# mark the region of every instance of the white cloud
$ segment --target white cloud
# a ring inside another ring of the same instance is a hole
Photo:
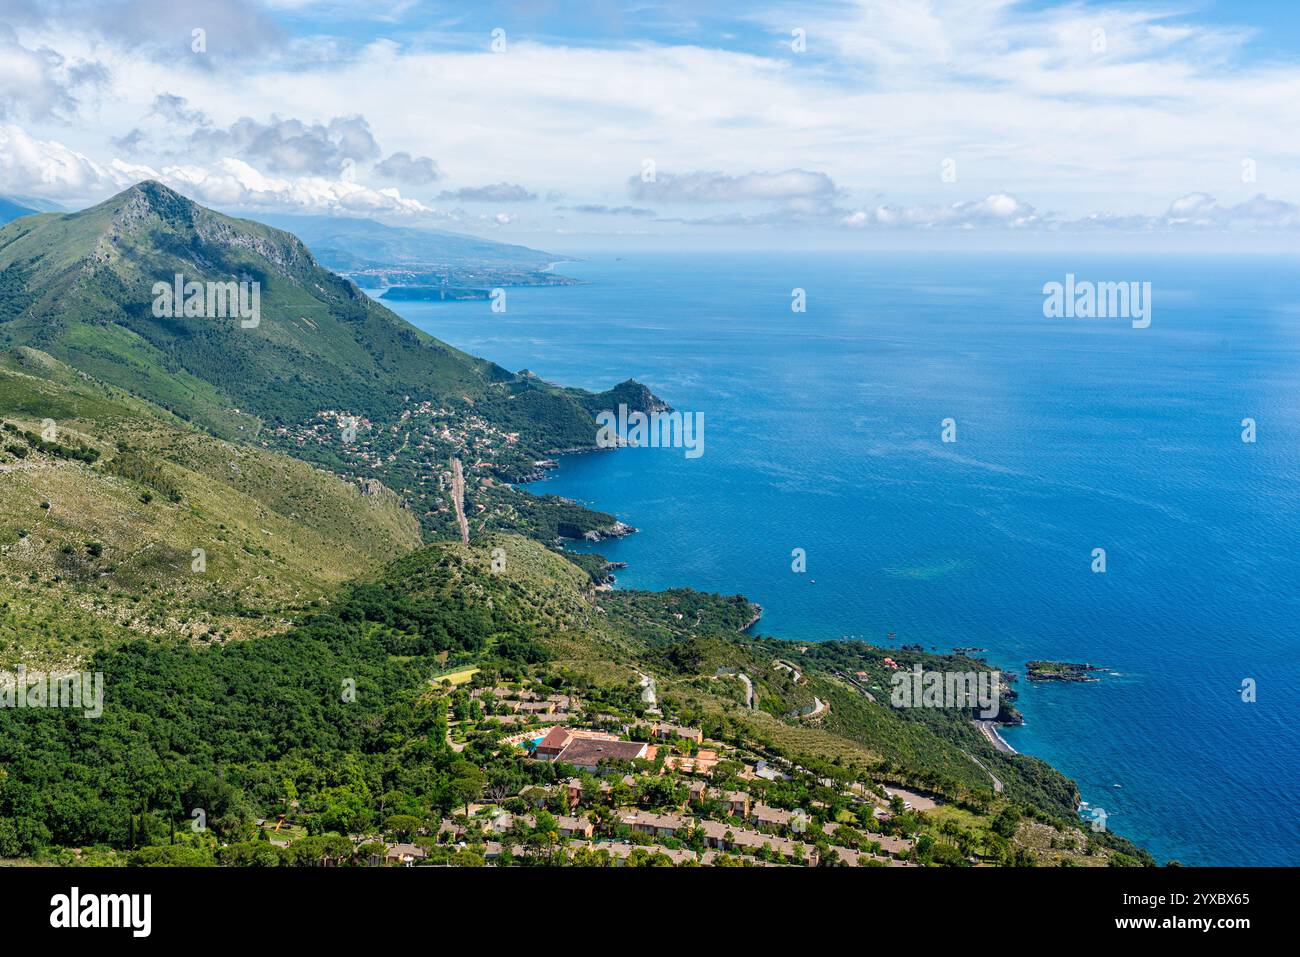
[[[1258,194],[1243,202],[1224,206],[1203,191],[1181,197],[1173,202],[1164,217],[1157,224],[1172,227],[1282,229],[1300,227],[1300,206]]]
[[[537,199],[537,195],[521,185],[503,182],[479,187],[465,187],[452,191],[444,191],[438,195],[440,200],[480,202],[525,202]]]
[[[590,215],[629,216],[643,218],[656,217],[656,212],[652,209],[627,205],[612,206],[604,204],[579,204],[572,206],[561,206],[556,209],[563,211],[570,211]]]
[[[22,115],[32,119],[67,116],[75,112],[77,104],[74,92],[78,86],[98,84],[108,80],[101,66],[92,60],[69,60],[47,46],[30,48],[22,43],[11,26],[0,21],[0,120]]]
[[[414,157],[403,150],[392,154],[375,166],[376,175],[414,185],[423,185],[437,181],[442,175],[435,161],[427,156]]]
[[[875,228],[902,225],[990,228],[1186,229],[1226,223],[1251,228],[1287,221],[1289,204],[1252,196],[1300,198],[1300,171],[1283,131],[1300,125],[1300,63],[1246,57],[1247,34],[1141,3],[1032,6],[1005,0],[866,1],[778,6],[758,15],[773,37],[770,56],[737,51],[720,32],[708,47],[627,41],[596,46],[511,40],[507,54],[430,47],[432,34],[407,34],[352,50],[331,37],[296,37],[292,50],[315,44],[331,58],[294,61],[284,49],[228,70],[189,56],[163,62],[143,56],[122,35],[27,28],[25,48],[54,47],[65,60],[103,60],[115,84],[94,123],[27,125],[35,135],[102,161],[118,153],[159,166],[199,166],[215,183],[228,174],[216,161],[231,155],[292,185],[256,193],[337,204],[350,200],[341,190],[296,185],[301,181],[338,182],[334,162],[287,162],[225,142],[206,154],[184,153],[186,135],[169,137],[143,121],[162,92],[180,97],[228,134],[243,117],[295,117],[306,129],[327,128],[334,117],[361,115],[388,156],[437,157],[436,168],[454,183],[526,182],[539,193],[562,193],[573,206],[617,208],[633,193],[663,216],[647,226],[659,232],[693,222]],[[435,201],[418,190],[433,180],[380,175],[377,168],[368,178],[403,185],[401,195],[360,186],[365,201],[396,209]],[[1169,197],[1201,192],[1218,196],[1213,209],[1170,209]],[[792,57],[786,42],[792,22],[807,28],[808,53]],[[656,160],[659,184],[638,184],[643,160]],[[953,159],[956,182],[940,180],[941,163]],[[1245,159],[1258,168],[1257,182],[1241,182]],[[541,210],[522,219],[545,228]]]
[[[1000,193],[990,195],[981,200],[964,201],[942,206],[919,206],[907,207],[880,205],[868,210],[858,210],[843,216],[841,224],[853,228],[884,227],[953,227],[964,228],[985,227],[1021,229],[1039,225],[1043,223],[1033,206],[1009,194]]]
[[[0,180],[7,190],[18,192],[26,191],[45,196],[82,196],[97,191],[110,191],[124,184],[112,168],[103,166],[87,156],[56,141],[36,139],[15,124],[0,125]]]
[[[923,228],[994,228],[1014,229],[1144,231],[1178,229],[1245,229],[1260,230],[1300,228],[1300,206],[1259,194],[1244,202],[1225,206],[1205,192],[1194,192],[1175,199],[1164,214],[1157,216],[1094,213],[1078,218],[1042,215],[1031,205],[1009,194],[995,194],[978,201],[961,202],[939,207],[906,207],[883,205],[850,213],[840,218],[841,225],[857,229],[918,227]]]
[[[434,211],[417,200],[402,197],[398,189],[369,187],[348,180],[314,176],[297,177],[290,179],[268,176],[242,160],[225,157],[213,168],[191,165],[167,166],[147,177],[156,179],[201,202],[214,205],[280,209],[316,212],[344,212],[358,214],[418,215]]]
[[[833,196],[836,191],[834,183],[827,174],[799,169],[788,169],[780,172],[749,172],[737,176],[715,171],[694,171],[685,173],[657,172],[651,180],[637,173],[628,180],[629,194],[636,199],[669,203],[717,203],[765,200],[821,199]]]
[[[310,123],[273,114],[265,124],[244,115],[225,129],[202,127],[190,135],[189,144],[193,152],[212,155],[238,155],[274,171],[292,174],[336,175],[349,163],[366,162],[379,158],[380,150],[366,119],[362,115],[332,117],[327,123]],[[184,98],[177,98],[182,106],[186,102]]]

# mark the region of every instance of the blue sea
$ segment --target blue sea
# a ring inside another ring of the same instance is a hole
[[[1294,710],[1300,702],[1300,276],[1296,257],[863,253],[590,255],[558,268],[586,286],[510,290],[504,315],[481,303],[397,304],[413,323],[462,349],[564,384],[601,390],[631,376],[679,409],[704,414],[704,455],[688,459],[681,449],[639,448],[569,457],[537,490],[561,494],[611,512],[641,531],[598,550],[627,564],[618,585],[654,589],[680,585],[748,596],[766,609],[757,632],[806,641],[855,636],[881,645],[976,646],[996,665],[1019,673],[1031,657],[1093,662],[1106,670],[1098,684],[1019,684],[1026,724],[1005,733],[1013,747],[1048,761],[1078,782],[1084,799],[1107,812],[1107,825],[1166,859],[1201,865],[1300,865],[1300,735]],[[1093,281],[1148,281],[1154,295],[1151,326],[1135,330],[1126,319],[1047,319],[1042,286],[1069,273]],[[807,551],[807,573],[790,570],[795,548]],[[790,310],[794,288],[806,290],[807,312]],[[1256,420],[1257,442],[1241,441],[1245,418]],[[955,420],[956,442],[941,442],[942,421]],[[1106,572],[1091,571],[1095,548],[1106,549]],[[1245,679],[1255,682],[1257,701],[1241,699]]]

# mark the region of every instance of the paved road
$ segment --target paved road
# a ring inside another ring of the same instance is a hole
[[[986,766],[976,757],[966,752],[962,752],[976,764],[987,773],[992,781],[994,787],[995,793],[1002,793],[1004,789],[1003,782]]]
[[[796,667],[789,663],[779,659],[774,660],[774,669],[783,669],[789,671],[793,678],[794,683],[798,684],[802,677],[801,673]]]
[[[807,714],[803,716],[808,719],[816,718],[825,712],[829,710],[829,705],[815,696],[813,709]]]
[[[640,685],[643,689],[642,696],[642,700],[652,707],[657,705],[656,681],[650,676],[644,673],[637,671],[641,679]]]
[[[469,529],[464,507],[464,480],[461,459],[453,457],[452,461],[453,471],[453,479],[452,498],[463,544],[469,544]]]
[[[757,701],[752,682],[748,675],[738,672],[737,676],[744,685],[746,689],[746,705],[751,709],[755,708]]]

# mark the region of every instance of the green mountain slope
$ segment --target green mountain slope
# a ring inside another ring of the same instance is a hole
[[[373,577],[342,590],[335,601],[291,630],[232,645],[195,648],[147,640],[101,651],[87,664],[105,677],[103,715],[91,720],[69,711],[0,709],[0,856],[54,854],[60,846],[102,845],[89,860],[249,864],[261,859],[255,821],[282,813],[292,821],[293,853],[272,852],[266,863],[310,863],[322,849],[305,835],[339,834],[337,856],[352,861],[359,845],[402,830],[433,850],[443,823],[475,800],[531,811],[517,796],[530,787],[567,780],[569,773],[501,741],[517,729],[441,680],[452,669],[478,668],[472,686],[523,685],[580,697],[585,723],[634,724],[652,719],[637,682],[643,674],[656,677],[664,714],[697,726],[732,753],[766,758],[791,772],[788,780],[738,780],[736,759],[715,768],[712,784],[754,792],[781,806],[812,807],[828,825],[847,822],[882,833],[871,809],[888,804],[879,785],[927,787],[942,805],[924,817],[899,810],[888,834],[918,836],[923,857],[965,867],[976,853],[986,863],[1023,862],[1031,840],[1042,839],[1044,858],[1082,863],[1139,863],[1140,852],[1113,834],[1088,834],[1073,815],[1073,784],[1031,758],[997,756],[961,713],[929,716],[924,727],[881,703],[860,704],[872,717],[849,728],[738,707],[712,665],[722,659],[761,676],[772,653],[799,654],[792,645],[737,635],[738,600],[691,592],[628,593],[637,610],[607,602],[570,564],[534,541],[498,534],[477,547],[444,542],[403,557]],[[637,762],[642,783],[621,798],[658,810],[681,810],[687,781],[661,776],[661,765]],[[196,807],[205,809],[208,831],[169,839]],[[821,694],[832,678],[815,657],[798,663]],[[973,755],[997,771],[1007,791],[995,793]],[[962,837],[965,851],[934,849]],[[820,823],[804,839],[825,841]],[[777,694],[774,684],[762,678],[762,693]]]
[[[536,436],[539,446],[595,437],[589,414],[580,399],[537,380],[518,377],[490,362],[471,357],[417,330],[320,265],[296,237],[259,223],[227,217],[197,205],[156,182],[142,182],[96,207],[67,215],[45,214],[25,218],[0,229],[0,345],[36,347],[106,382],[123,387],[226,437],[255,433],[261,420],[278,426],[302,422],[320,410],[336,409],[382,421],[398,416],[409,402],[428,401],[462,406],[489,403],[504,425]],[[233,318],[155,317],[153,284],[171,282],[178,273],[187,281],[260,283],[260,322],[252,329]]]
[[[362,489],[307,464],[273,452],[215,438],[123,392],[91,380],[44,353],[22,348],[0,357],[0,649],[5,661],[35,666],[73,660],[95,647],[148,634],[195,640],[240,638],[282,629],[295,609],[330,595],[337,586],[419,545],[418,520],[381,486]]]

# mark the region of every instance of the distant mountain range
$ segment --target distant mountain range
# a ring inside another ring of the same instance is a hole
[[[324,267],[350,277],[363,287],[374,288],[390,286],[484,288],[501,285],[564,285],[575,281],[551,272],[550,267],[566,257],[520,245],[507,244],[472,236],[439,230],[391,226],[368,219],[296,215],[261,216],[253,213],[253,218],[300,237]]]
[[[63,212],[63,207],[49,201],[29,197],[13,195],[0,195],[0,225],[18,218],[41,212]]]

